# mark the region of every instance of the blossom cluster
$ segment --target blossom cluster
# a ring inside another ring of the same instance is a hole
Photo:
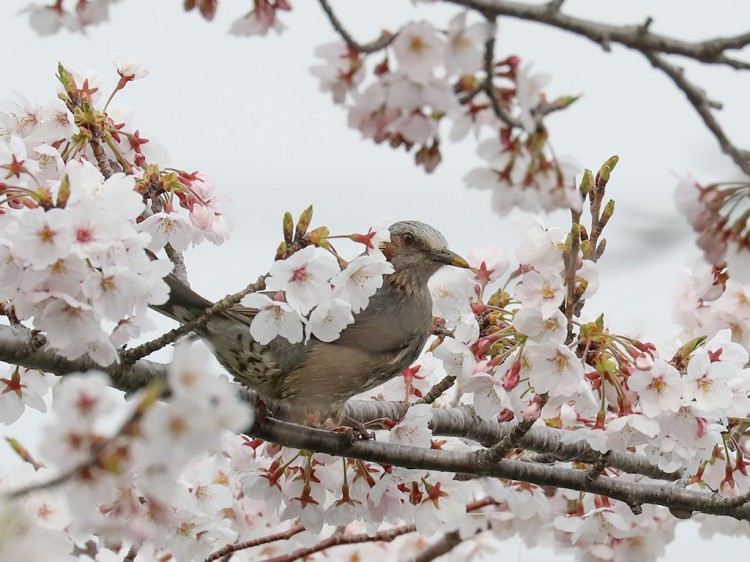
[[[223,199],[214,195],[212,182],[202,173],[173,172],[159,167],[167,164],[167,153],[158,142],[139,133],[123,109],[102,100],[98,77],[92,73],[80,74],[60,66],[58,77],[63,89],[57,99],[39,106],[23,98],[0,105],[0,235],[0,298],[18,321],[31,320],[34,327],[44,332],[50,346],[71,359],[85,354],[105,366],[117,360],[116,349],[152,326],[146,315],[147,306],[164,303],[169,294],[163,278],[172,268],[171,262],[150,257],[168,244],[177,252],[207,239],[220,245],[229,235],[229,225],[222,211]],[[147,71],[128,58],[114,61],[120,79],[112,95],[131,81],[146,75]],[[178,212],[180,207],[187,209],[189,218]]]
[[[732,278],[744,284],[750,282],[750,225],[748,225],[747,200],[750,193],[750,185],[746,182],[735,182],[719,183],[703,186],[691,178],[685,178],[678,184],[675,194],[675,201],[678,208],[685,216],[698,235],[697,243],[709,263],[721,269],[726,265]]]
[[[347,105],[349,125],[377,143],[387,142],[394,148],[402,146],[409,150],[415,147],[415,162],[430,173],[442,160],[440,123],[451,123],[447,136],[454,142],[464,139],[471,131],[478,138],[487,130],[491,135],[479,145],[479,155],[486,163],[468,173],[465,179],[468,186],[492,190],[494,209],[503,214],[516,207],[531,211],[577,207],[578,201],[571,166],[555,158],[549,150],[548,133],[540,121],[545,111],[567,107],[575,98],[566,98],[548,103],[542,90],[548,79],[545,75],[535,74],[515,56],[493,63],[489,77],[483,59],[487,41],[494,41],[495,27],[485,22],[469,22],[467,13],[462,12],[453,17],[443,31],[426,22],[409,22],[396,32],[384,53],[365,55],[343,41],[324,45],[315,52],[324,62],[311,70],[320,80],[321,90],[332,94],[334,103]],[[368,79],[367,60],[382,56]],[[489,80],[493,84],[491,98],[486,85]],[[495,80],[503,81],[502,85],[494,85]]]
[[[293,344],[314,337],[319,341],[330,342],[338,338],[342,330],[354,321],[354,316],[367,306],[369,299],[383,285],[383,274],[393,273],[393,267],[373,244],[373,251],[358,256],[341,269],[334,259],[312,246],[307,246],[286,259],[276,261],[271,267],[265,288],[278,292],[274,298],[258,293],[249,294],[242,299],[241,304],[259,311],[254,317],[250,327],[251,334],[255,340],[264,345],[281,335]],[[384,223],[371,233],[370,243],[375,244],[391,238]]]
[[[162,389],[158,385],[149,387],[126,402],[110,385],[107,375],[96,372],[72,375],[54,380],[54,422],[46,428],[42,450],[43,465],[25,464],[0,479],[0,486],[6,491],[43,485],[38,491],[22,496],[18,502],[4,503],[0,519],[13,518],[15,522],[0,530],[0,559],[30,559],[31,553],[48,560],[76,560],[72,553],[93,535],[99,538],[98,560],[110,560],[123,545],[145,545],[140,560],[149,553],[168,551],[179,560],[202,560],[217,546],[236,540],[238,533],[232,520],[245,522],[233,499],[229,484],[223,476],[227,461],[211,455],[223,452],[231,432],[247,428],[252,420],[249,408],[237,398],[236,387],[210,373],[209,352],[201,346],[185,344],[177,348],[168,374],[169,399],[156,402]],[[51,488],[43,484],[63,474],[61,485]],[[15,532],[11,537],[3,535],[8,528]]]
[[[409,21],[393,32],[384,31],[374,44],[363,48],[349,39],[320,46],[315,53],[324,61],[310,69],[320,80],[321,91],[332,93],[333,102],[347,107],[349,125],[377,143],[387,142],[393,148],[403,147],[414,154],[415,163],[431,173],[442,161],[441,143],[445,137],[454,142],[461,141],[473,131],[475,138],[486,137],[479,145],[478,155],[485,162],[465,175],[466,186],[491,190],[493,207],[502,215],[517,207],[533,212],[577,207],[573,165],[554,155],[543,118],[548,114],[566,108],[578,98],[569,95],[549,101],[543,90],[549,81],[548,76],[533,72],[532,67],[513,54],[494,61],[496,25],[482,19],[474,22],[467,11],[460,11],[441,29],[426,21]],[[65,0],[57,0],[53,6],[32,6],[28,9],[32,26],[42,35],[54,33],[63,28],[75,31],[107,19],[110,0],[79,0],[74,10],[67,8]],[[293,8],[290,0],[254,0],[252,9],[231,23],[230,33],[234,35],[266,36],[271,31],[280,33],[287,27],[280,21],[279,14]],[[208,20],[212,20],[218,7],[217,0],[190,0],[183,3],[186,10],[196,9]]]

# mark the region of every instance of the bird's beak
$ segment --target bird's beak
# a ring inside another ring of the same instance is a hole
[[[469,263],[465,259],[453,252],[448,250],[431,252],[431,256],[433,260],[444,264],[462,268],[470,268]]]

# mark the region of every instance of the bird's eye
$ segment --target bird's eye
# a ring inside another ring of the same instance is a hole
[[[415,237],[412,233],[408,232],[403,235],[402,239],[404,243],[404,244],[409,245],[413,244],[415,241]]]

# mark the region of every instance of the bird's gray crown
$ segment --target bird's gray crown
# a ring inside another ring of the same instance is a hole
[[[441,233],[429,225],[422,222],[410,220],[412,221],[403,221],[397,222],[390,226],[389,230],[392,235],[402,235],[408,233],[412,234],[419,239],[427,250],[437,251],[446,250],[448,246],[447,241]]]

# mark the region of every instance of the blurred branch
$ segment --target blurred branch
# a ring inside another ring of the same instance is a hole
[[[54,350],[46,348],[46,338],[40,334],[36,333],[21,325],[0,326],[0,360],[28,368],[41,370],[59,375],[64,375],[76,372],[83,372],[96,369],[107,372],[110,376],[114,387],[125,392],[132,392],[144,387],[156,379],[166,379],[167,365],[141,359],[128,366],[114,364],[107,367],[101,366],[86,356],[72,360],[64,358]]]
[[[446,554],[461,543],[462,540],[458,531],[453,531],[447,533],[442,537],[433,543],[424,550],[414,557],[413,562],[430,562],[435,559]]]

